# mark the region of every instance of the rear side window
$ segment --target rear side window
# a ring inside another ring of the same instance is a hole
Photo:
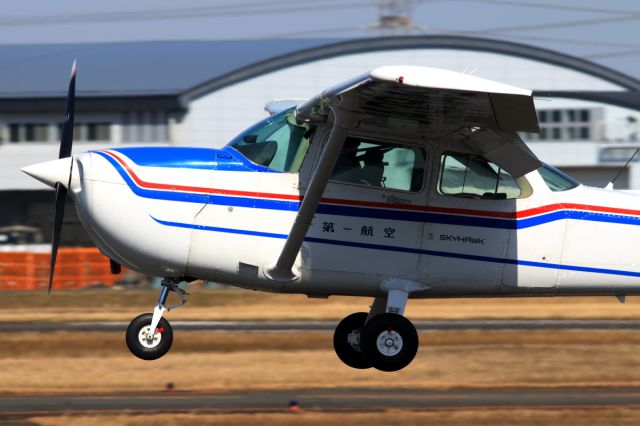
[[[382,188],[415,192],[419,192],[422,188],[424,177],[426,158],[426,151],[420,147],[368,140],[353,137],[349,137],[345,142],[332,174],[332,180],[342,182]]]
[[[513,177],[494,163],[488,161],[481,156],[466,154],[449,153],[441,156],[441,169],[438,187],[440,194],[460,197],[484,199],[511,199],[520,197],[521,190]]]
[[[539,168],[538,171],[546,184],[552,191],[557,192],[565,191],[576,187],[580,184],[569,176],[558,170],[546,164]]]

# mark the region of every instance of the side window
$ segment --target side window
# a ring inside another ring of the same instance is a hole
[[[423,183],[426,159],[426,153],[424,149],[417,147],[350,137],[345,142],[332,174],[332,180],[348,183],[406,191],[419,192]]]
[[[539,168],[538,171],[546,184],[552,191],[557,192],[569,190],[576,187],[580,184],[569,176],[558,170],[546,164]]]
[[[521,190],[513,177],[494,163],[488,161],[482,157],[476,155],[448,153],[443,155],[441,159],[441,168],[438,189],[441,194],[462,197],[488,199],[511,199],[520,197]]]

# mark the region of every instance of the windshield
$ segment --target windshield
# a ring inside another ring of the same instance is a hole
[[[298,172],[309,146],[309,141],[311,133],[311,129],[307,123],[297,123],[294,113],[294,107],[275,115],[268,117],[242,133],[232,140],[227,146],[231,147],[254,163],[264,166],[276,171],[293,173]]]
[[[543,167],[539,168],[538,171],[549,188],[550,189],[555,192],[564,191],[577,187],[579,183],[569,176],[551,166],[544,164]]]

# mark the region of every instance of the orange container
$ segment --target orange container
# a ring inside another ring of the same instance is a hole
[[[19,291],[32,290],[36,287],[33,278],[29,278],[20,276],[18,277],[4,276],[0,281],[0,290],[10,290]]]
[[[119,277],[110,273],[109,259],[99,252],[98,248],[82,248],[64,247],[59,249],[56,265],[53,287],[57,289],[75,289],[99,284],[111,286],[118,281]],[[33,290],[46,289],[48,286],[50,255],[46,253],[16,252],[0,252],[0,290]]]

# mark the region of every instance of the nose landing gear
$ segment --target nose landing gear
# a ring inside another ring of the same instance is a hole
[[[182,281],[171,279],[164,279],[161,284],[162,288],[158,301],[153,313],[145,313],[133,319],[127,328],[126,337],[126,343],[128,348],[135,356],[144,360],[154,360],[159,358],[166,354],[171,347],[173,338],[173,332],[170,324],[162,315],[166,312],[186,304],[186,292],[177,285]],[[179,297],[181,301],[178,305],[166,306],[166,302],[168,295],[171,291],[175,292]]]
[[[173,336],[172,328],[166,319],[161,318],[155,332],[152,332],[151,325],[153,315],[150,313],[145,313],[133,319],[127,329],[126,338],[126,342],[129,349],[135,356],[144,360],[154,360],[160,358],[168,352],[172,344]]]

